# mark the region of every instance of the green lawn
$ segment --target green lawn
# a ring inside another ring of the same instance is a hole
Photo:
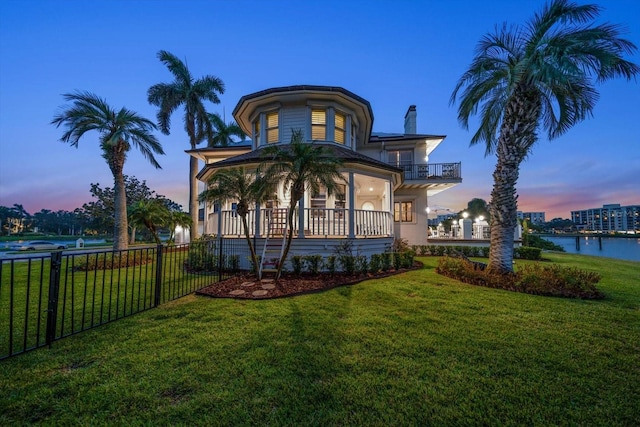
[[[640,425],[640,263],[574,255],[550,254],[552,261],[602,273],[600,288],[607,296],[605,300],[587,301],[550,298],[465,285],[435,274],[436,258],[419,258],[426,263],[422,270],[311,295],[277,300],[249,301],[188,296],[155,309],[56,342],[52,349],[38,350],[0,362],[0,425],[43,423],[53,425],[80,424],[225,425]]]

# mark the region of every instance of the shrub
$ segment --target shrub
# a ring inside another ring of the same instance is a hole
[[[355,271],[356,259],[357,258],[352,255],[340,255],[339,257],[338,255],[338,260],[341,266],[341,270],[345,273],[349,275],[353,275]]]
[[[335,274],[336,270],[336,257],[335,255],[331,255],[327,257],[327,259],[326,266],[327,270],[332,277]]]
[[[524,247],[519,247],[514,249],[514,257],[517,258],[531,260],[541,260],[541,248],[526,247],[522,246]]]
[[[373,254],[371,257],[369,264],[369,271],[374,274],[378,273],[381,269],[382,265],[382,258],[381,254]]]
[[[74,257],[74,264],[73,269],[76,271],[89,271],[131,267],[140,265],[144,265],[153,261],[153,257],[146,254],[143,255],[141,252],[134,252],[132,253],[126,252],[116,253],[90,254],[86,257]]]
[[[488,246],[485,246],[481,247],[481,255],[484,257],[488,258],[490,255],[490,247]]]
[[[402,265],[402,254],[398,252],[394,252],[393,255],[393,266],[395,270],[400,270],[400,269]]]
[[[600,280],[599,274],[552,264],[548,265],[534,264],[522,266],[515,274],[502,274],[493,272],[489,269],[483,270],[477,267],[477,265],[463,259],[445,257],[440,260],[436,269],[436,273],[470,284],[538,295],[590,299],[600,299],[605,297],[594,285]]]
[[[403,268],[410,268],[413,266],[414,260],[415,252],[411,251],[407,251],[402,254],[402,259],[401,263]]]
[[[406,239],[396,238],[393,243],[391,248],[392,252],[398,253],[410,250],[410,247]]]
[[[240,259],[239,255],[232,255],[227,258],[228,264],[227,262],[226,268],[232,270],[230,271],[236,272],[240,270]]]
[[[387,272],[391,268],[392,262],[392,253],[387,252],[382,254],[382,259],[381,268],[383,272]]]
[[[315,275],[318,274],[321,268],[322,260],[322,256],[318,255],[308,255],[303,257],[304,264],[308,272]]]
[[[302,271],[303,261],[303,257],[298,255],[296,255],[291,257],[291,262],[293,271],[296,276],[300,276]]]
[[[358,274],[366,274],[368,271],[368,261],[366,256],[364,255],[360,255],[356,257],[355,262],[355,269]]]
[[[524,265],[517,273],[519,278],[517,286],[521,288],[523,292],[534,294],[581,298],[585,299],[600,298],[604,297],[596,287],[595,284],[599,282],[601,278],[598,273],[584,271],[576,268],[571,268],[560,266],[555,264],[542,266],[538,264]]]

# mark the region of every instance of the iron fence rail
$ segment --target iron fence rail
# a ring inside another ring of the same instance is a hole
[[[237,250],[235,239],[218,239],[182,245],[141,247],[122,251],[107,250],[79,253],[55,251],[49,254],[2,259],[0,265],[0,360],[51,344],[56,340],[141,312],[186,295],[234,274],[239,263],[234,262]]]

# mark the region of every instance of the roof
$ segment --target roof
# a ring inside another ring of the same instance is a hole
[[[428,139],[445,139],[446,135],[417,134],[409,134],[387,133],[383,133],[380,132],[376,133],[372,133],[368,143],[373,143],[385,141],[401,141],[405,140]]]
[[[314,143],[313,145],[325,148],[332,155],[346,163],[355,163],[382,169],[396,173],[402,173],[402,169],[396,167],[344,147],[333,144],[324,144]],[[198,180],[205,174],[207,170],[214,168],[229,167],[258,163],[267,160],[263,153],[269,147],[261,147],[261,148],[214,163],[207,164],[198,175]],[[284,149],[289,149],[289,145],[280,145]]]
[[[281,93],[306,91],[323,92],[334,92],[339,93],[358,101],[367,107],[371,118],[373,121],[373,112],[370,104],[367,100],[344,88],[335,86],[309,85],[293,85],[291,86],[287,86],[271,88],[249,94],[241,97],[233,111],[232,115],[236,115],[240,107],[244,102],[272,94]]]
[[[267,89],[250,94],[241,97],[233,111],[233,116],[237,123],[247,135],[252,135],[252,122],[255,112],[265,108],[270,108],[276,105],[287,105],[318,101],[323,102],[333,102],[351,110],[359,124],[358,129],[358,139],[365,142],[370,138],[374,117],[370,103],[365,99],[341,87],[312,85],[294,85]]]

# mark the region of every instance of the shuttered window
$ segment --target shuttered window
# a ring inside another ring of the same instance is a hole
[[[317,110],[313,109],[311,113],[311,126],[312,140],[326,140],[326,110]]]
[[[336,112],[335,116],[334,141],[337,143],[344,144],[345,143],[346,125],[346,118],[344,114]]]
[[[266,114],[266,125],[267,143],[274,143],[279,142],[279,121],[278,112],[274,112]]]

